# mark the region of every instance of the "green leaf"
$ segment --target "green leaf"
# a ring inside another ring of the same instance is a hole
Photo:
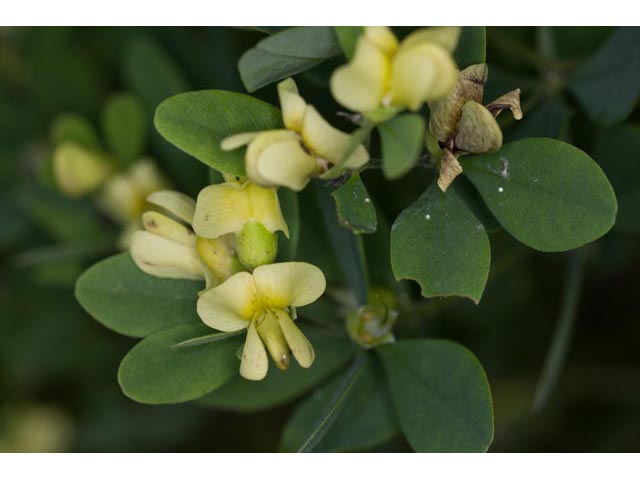
[[[388,378],[392,396],[401,427],[412,447],[419,452],[485,452],[493,440],[493,414],[490,388],[485,374],[481,365],[472,353],[460,345],[449,341],[416,339],[401,341],[378,349]]]
[[[636,27],[620,27],[612,34],[607,42],[588,60],[576,70],[569,83],[569,87],[591,119],[595,122],[606,125],[621,122],[629,116],[634,108],[640,95],[640,43],[640,29]]]
[[[333,452],[356,451],[369,449],[389,440],[398,432],[399,428],[388,388],[379,366],[374,362],[375,358],[368,358],[363,371],[355,383],[333,425],[313,450],[321,452]],[[338,376],[322,387],[313,392],[295,411],[285,426],[280,448],[281,451],[296,451],[314,427],[343,382],[343,376]]]
[[[363,32],[364,28],[361,26],[336,26],[334,29],[341,47],[347,59],[351,61],[357,44],[357,40]]]
[[[313,181],[312,186],[318,206],[322,214],[324,225],[344,278],[354,294],[359,305],[363,305],[367,303],[369,287],[361,240],[358,236],[348,229],[339,225],[337,218],[335,204],[325,187],[318,181]]]
[[[131,349],[121,362],[118,372],[118,380],[123,391],[128,397],[141,403],[154,404],[180,403],[198,398],[223,385],[237,374],[239,367],[237,352],[244,341],[244,336],[229,338],[223,341],[184,348],[172,348],[176,344],[211,332],[210,328],[200,322],[200,324],[182,325],[158,332],[144,339]]]
[[[640,232],[640,160],[639,156],[640,148],[640,127],[633,125],[625,125],[616,128],[600,131],[597,136],[593,151],[594,156],[608,176],[615,190],[620,205],[615,228],[628,232]]]
[[[278,261],[290,261],[295,259],[300,235],[300,211],[297,193],[286,188],[281,188],[277,191],[282,213],[289,229],[289,239],[286,238],[282,232],[278,232]]]
[[[509,233],[521,242],[537,250],[550,252],[571,250],[595,240],[605,234],[612,226],[615,220],[617,207],[615,195],[609,182],[600,168],[587,154],[573,146],[556,140],[541,138],[530,138],[506,144],[498,153],[461,158],[464,172],[476,187],[494,216]]]
[[[304,324],[300,326],[312,344],[316,353],[315,363],[308,369],[303,369],[294,360],[287,371],[280,371],[271,364],[266,378],[260,382],[250,381],[238,376],[214,392],[199,400],[198,403],[214,408],[242,412],[252,412],[272,408],[297,398],[346,364],[353,352],[353,346],[346,336],[338,334],[329,330]]]
[[[412,279],[420,283],[423,297],[450,296],[454,295],[466,297],[478,303],[482,295],[488,277],[491,253],[488,236],[482,223],[466,205],[455,181],[444,194],[434,181],[424,194],[411,206],[400,214],[393,224],[391,234],[391,263],[396,279]]]
[[[78,280],[76,286],[76,297],[84,309],[103,325],[119,333],[135,337],[142,337],[167,328],[182,324],[200,322],[196,310],[197,293],[203,288],[203,283],[185,280],[161,279],[142,272],[134,263],[127,252],[106,259],[90,267]]]
[[[330,194],[335,200],[337,210],[338,220],[340,224],[356,233],[374,233],[377,227],[377,221],[375,208],[371,200],[364,184],[361,179],[359,174],[354,173],[346,182]]]
[[[298,74],[315,66],[327,59],[337,56],[342,52],[333,27],[308,26],[290,28],[274,34],[262,40],[254,47],[243,54],[239,61],[238,66],[243,83],[250,93],[260,88],[288,77]]]
[[[172,58],[167,54],[159,43],[150,37],[140,37],[133,40],[126,48],[124,54],[124,76],[128,87],[140,97],[148,111],[152,112],[161,101],[171,96],[188,90],[188,84],[179,68]]]
[[[50,139],[54,146],[64,142],[72,142],[87,148],[96,150],[101,148],[97,132],[89,120],[82,116],[74,113],[61,113],[53,120],[50,133]]]
[[[172,346],[172,348],[188,348],[217,342],[233,337],[243,334],[245,332],[241,331],[229,332],[221,332],[211,333],[204,335],[188,339],[180,342]]]
[[[212,168],[231,175],[244,176],[244,148],[232,151],[224,151],[220,149],[220,142],[228,136],[238,133],[276,129],[282,127],[280,111],[267,103],[250,96],[229,91],[209,90],[183,93],[172,97],[162,102],[157,108],[154,121],[156,128],[163,137],[174,145]]]
[[[147,122],[143,105],[135,95],[128,93],[119,93],[111,95],[107,100],[102,113],[102,126],[106,141],[112,153],[119,161],[124,168],[141,157],[144,151]]]
[[[413,168],[419,159],[423,144],[426,127],[424,118],[417,114],[403,114],[377,127],[381,138],[382,150],[383,172],[386,178],[392,180],[401,177]]]
[[[463,69],[471,65],[485,63],[486,61],[486,30],[484,26],[467,26],[463,28],[454,56],[459,69]]]

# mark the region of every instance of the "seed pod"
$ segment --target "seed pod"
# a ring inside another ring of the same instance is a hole
[[[273,263],[276,257],[278,240],[277,239],[277,234],[269,232],[260,222],[253,220],[246,222],[241,231],[237,236],[237,251],[238,257],[243,266],[249,270],[252,270],[261,265]]]
[[[482,105],[474,101],[469,101],[464,105],[455,139],[456,148],[471,153],[485,153],[496,152],[502,147],[503,137],[501,130],[494,117],[488,109]]]

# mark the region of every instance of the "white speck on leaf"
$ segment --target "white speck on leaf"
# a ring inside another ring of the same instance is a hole
[[[431,215],[430,214],[426,214],[425,217],[426,220],[430,220],[431,219]]]
[[[499,187],[498,190],[499,193],[503,193],[504,192],[504,188],[503,187]]]
[[[364,199],[365,203],[369,203],[372,201],[368,198],[366,198]]]

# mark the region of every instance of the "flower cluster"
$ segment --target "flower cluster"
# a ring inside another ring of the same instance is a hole
[[[274,263],[277,251],[277,232],[281,231],[288,237],[288,227],[282,215],[276,189],[262,187],[248,180],[227,177],[224,183],[208,186],[200,192],[196,201],[181,193],[173,191],[157,191],[146,199],[153,208],[142,215],[144,229],[134,233],[131,246],[131,255],[137,266],[147,273],[158,277],[206,280],[206,285],[197,302],[197,311],[203,322],[214,329],[225,332],[248,330],[239,373],[249,380],[260,380],[266,376],[268,369],[267,350],[277,367],[284,370],[288,368],[291,354],[303,368],[310,368],[315,358],[313,347],[295,323],[295,308],[315,301],[325,290],[324,274],[315,266],[300,262]]]

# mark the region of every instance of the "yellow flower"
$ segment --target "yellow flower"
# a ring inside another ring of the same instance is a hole
[[[195,209],[195,201],[187,195],[174,191],[165,190],[153,193],[146,198],[149,203],[164,210],[167,214],[156,211],[146,211],[142,217],[144,230],[135,231],[132,236],[130,251],[134,261],[141,270],[151,275],[163,278],[190,279],[199,280],[206,279],[208,288],[225,280],[240,269],[234,260],[233,245],[233,236],[222,236],[216,239],[208,239],[197,237],[191,227]]]
[[[430,101],[446,95],[455,85],[458,72],[451,54],[456,48],[462,27],[432,27],[415,31],[400,43],[388,27],[366,27],[357,42],[353,58],[348,64],[336,69],[331,79],[331,91],[338,103],[353,111],[360,112],[373,121],[383,121],[405,108],[414,111],[419,110],[424,102]]]
[[[206,187],[199,193],[193,218],[193,228],[197,235],[209,239],[215,239],[225,235],[236,234],[236,249],[240,262],[249,270],[263,264],[272,263],[275,259],[277,251],[277,231],[282,231],[288,238],[289,232],[281,211],[276,189],[262,187],[249,181],[243,182],[230,179],[223,183]]]
[[[79,197],[97,190],[113,172],[114,168],[108,158],[102,154],[73,143],[63,143],[56,147],[53,156],[53,173],[57,184],[61,191],[70,197]]]
[[[169,187],[169,183],[164,177],[151,159],[143,158],[132,165],[127,171],[114,175],[108,179],[98,197],[98,204],[106,213],[120,223],[125,224],[137,221],[146,207],[146,197],[152,193]]]
[[[267,350],[278,368],[287,370],[291,353],[302,368],[310,368],[316,355],[311,344],[294,322],[293,317],[294,308],[312,303],[322,295],[326,286],[326,280],[321,270],[311,264],[299,262],[289,262],[261,266],[255,269],[252,274],[245,272],[237,273],[223,283],[200,296],[197,305],[198,314],[204,323],[213,328],[225,332],[232,332],[247,329],[247,335],[242,354],[240,374],[250,380],[261,380],[266,376],[268,369]]]
[[[333,127],[310,105],[299,95],[297,87],[293,79],[289,78],[277,84],[285,129],[257,132],[249,132],[233,135],[224,139],[221,144],[222,150],[232,150],[248,145],[245,156],[245,167],[249,180],[264,187],[273,187],[284,186],[296,191],[302,190],[313,176],[323,175],[336,165],[344,168],[355,169],[362,167],[369,161],[369,154],[363,146],[359,145],[345,158],[350,149],[351,137]]]

